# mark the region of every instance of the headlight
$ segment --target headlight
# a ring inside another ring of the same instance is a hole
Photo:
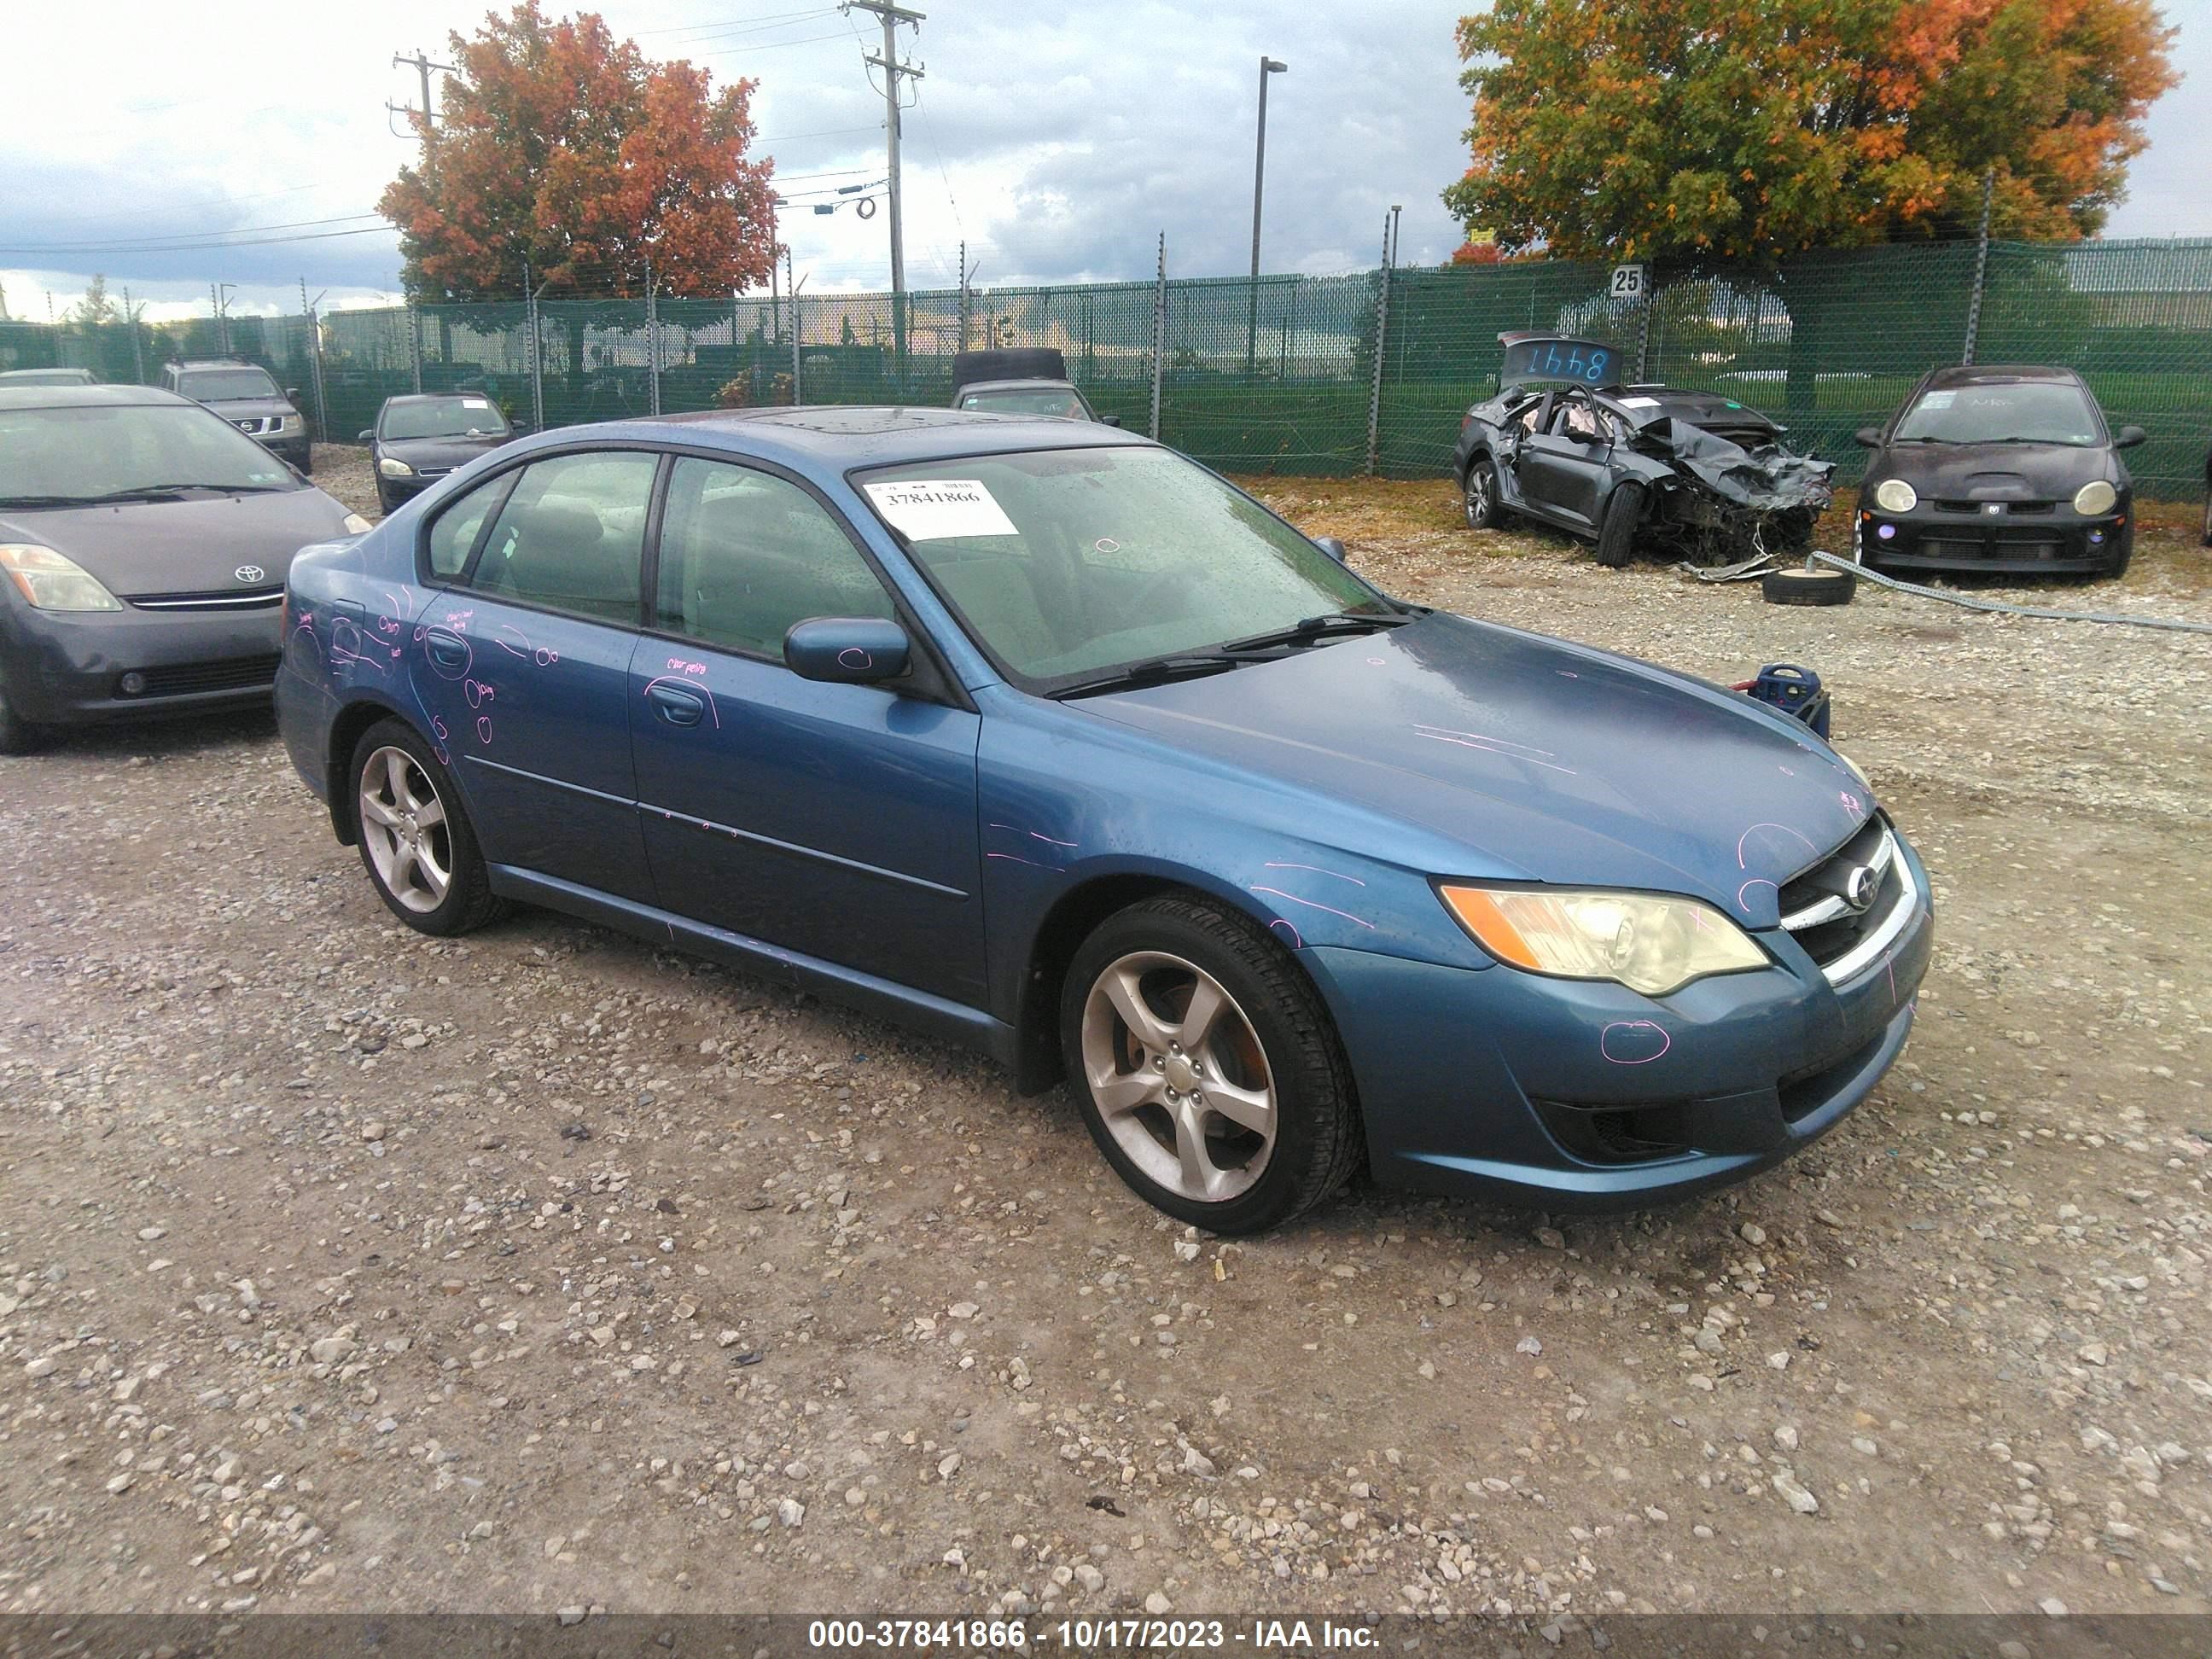
[[[2109,513],[2117,501],[2117,490],[2112,483],[2103,481],[2094,481],[2081,487],[2073,498],[2073,505],[2076,513],[2084,516],[2097,516]]]
[[[361,514],[348,512],[343,521],[343,527],[348,533],[356,534],[367,532],[374,527],[371,522]]]
[[[405,477],[414,476],[415,470],[407,463],[396,458],[386,457],[378,461],[378,470],[384,476],[389,477]]]
[[[123,608],[118,601],[95,579],[59,552],[40,544],[0,544],[0,569],[4,569],[31,606],[50,611],[116,611]]]
[[[1836,758],[1841,762],[1859,781],[1871,792],[1871,781],[1862,767],[1850,757],[1839,750],[1835,750]]]
[[[1478,942],[1499,960],[1528,971],[1566,978],[1613,981],[1650,996],[1663,995],[1703,976],[1769,966],[1768,957],[1732,920],[1710,905],[1686,897],[1611,891],[1493,889],[1447,885],[1438,890],[1446,905]]]
[[[1875,503],[1885,512],[1899,514],[1911,512],[1917,503],[1917,494],[1910,484],[1900,479],[1892,478],[1885,480],[1878,485],[1875,492]]]
[[[280,417],[279,434],[294,434],[304,430],[304,416],[295,414],[290,414]]]

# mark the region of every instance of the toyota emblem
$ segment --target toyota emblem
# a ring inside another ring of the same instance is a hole
[[[1851,869],[1845,879],[1844,897],[1854,911],[1863,913],[1873,904],[1878,890],[1879,880],[1876,872],[1870,867],[1861,866]]]
[[[238,567],[234,573],[235,579],[242,583],[251,584],[263,581],[266,574],[262,567],[249,564]]]

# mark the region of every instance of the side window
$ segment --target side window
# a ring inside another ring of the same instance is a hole
[[[603,452],[557,456],[527,465],[497,516],[471,577],[471,585],[487,592],[615,623],[636,622],[644,534],[658,456],[646,452]]]
[[[516,480],[511,473],[488,482],[442,510],[430,526],[428,537],[428,562],[434,575],[448,580],[459,579],[487,518],[496,510]]]
[[[1597,412],[1585,398],[1576,397],[1562,400],[1553,428],[1554,433],[1589,437],[1598,436],[1600,429]]]
[[[1526,433],[1532,435],[1542,429],[1541,423],[1546,408],[1546,401],[1541,396],[1531,400],[1519,414],[1515,417]]]
[[[708,644],[781,659],[784,634],[799,621],[822,616],[893,617],[891,599],[834,518],[803,489],[769,473],[686,457],[673,465],[659,544],[656,625]]]

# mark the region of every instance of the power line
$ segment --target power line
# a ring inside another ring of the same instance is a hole
[[[842,31],[794,40],[717,49],[716,51],[695,54],[702,58],[731,55],[744,52],[759,52],[845,38]]]
[[[95,252],[121,254],[142,254],[190,252],[297,243],[380,233],[391,234],[393,228],[386,223],[346,229],[223,241],[149,245],[0,245],[0,253],[14,255]]]
[[[88,252],[110,250],[127,252],[163,251],[167,248],[184,250],[208,243],[208,239],[228,238],[267,231],[301,230],[382,217],[376,213],[357,213],[325,218],[254,226],[238,226],[219,230],[82,242],[12,245],[15,251]]]
[[[732,24],[741,22],[766,27],[775,22],[797,21],[837,9],[833,6],[807,10],[771,14],[760,14],[750,17],[732,20]],[[631,32],[631,38],[650,38],[661,35],[725,27],[731,25],[696,23],[667,27],[657,29]]]

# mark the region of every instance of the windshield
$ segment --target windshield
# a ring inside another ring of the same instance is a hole
[[[203,409],[174,404],[157,405],[84,406],[0,410],[0,499],[59,498],[65,503],[161,485],[264,490],[297,488],[290,471],[267,450]]]
[[[178,390],[185,396],[201,401],[223,401],[254,398],[274,398],[281,395],[268,373],[258,368],[242,367],[187,372],[179,376]]]
[[[963,394],[959,406],[963,410],[1079,418],[1087,418],[1087,413],[1078,394],[1071,389],[1061,387],[1025,387],[970,392]]]
[[[1209,647],[1328,613],[1355,611],[1395,616],[1396,608],[1285,523],[1197,465],[1167,450],[1133,447],[1042,451],[888,467],[854,475],[874,508],[903,537],[918,564],[988,653],[1017,683],[1035,690],[1156,657]]]
[[[1893,441],[1957,443],[2014,441],[2087,447],[2103,442],[2096,412],[2081,387],[2065,382],[2011,382],[1927,391],[1899,420]]]
[[[461,438],[505,434],[509,429],[502,413],[485,397],[463,395],[387,404],[382,413],[377,435],[387,441],[437,438]]]

